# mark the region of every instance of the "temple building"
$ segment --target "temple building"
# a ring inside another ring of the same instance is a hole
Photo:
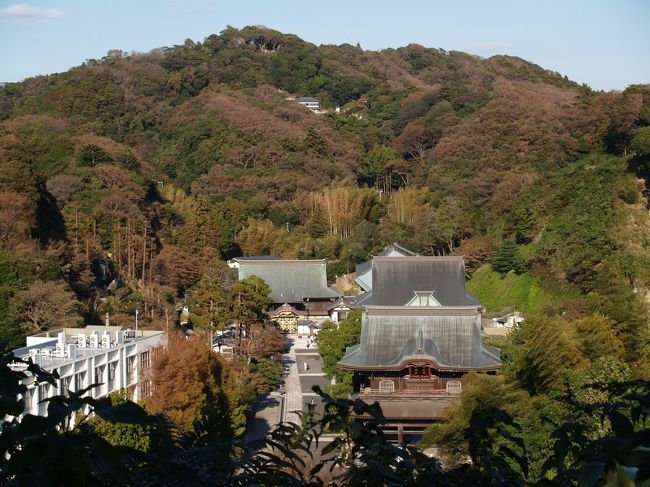
[[[335,323],[339,323],[346,319],[348,312],[352,309],[356,307],[356,298],[351,296],[343,296],[338,300],[331,305],[328,309],[329,316],[331,321]]]
[[[370,260],[357,265],[355,271],[356,276],[355,279],[355,283],[365,292],[371,291],[372,287],[372,273],[373,259]],[[396,243],[386,246],[382,252],[373,257],[398,257],[415,256],[415,253],[402,247]]]
[[[311,322],[316,326],[330,318],[329,308],[341,296],[336,290],[328,286],[325,260],[284,260],[262,259],[243,259],[238,262],[238,275],[240,280],[254,275],[262,278],[270,288],[274,307],[269,316],[278,322],[282,330],[288,333],[298,333],[298,322]]]
[[[275,321],[282,332],[294,334],[300,332],[304,332],[304,330],[298,330],[298,325],[300,322],[309,321],[305,319],[307,314],[305,311],[302,311],[287,303],[285,303],[268,314],[271,321]]]
[[[429,257],[407,256],[402,258],[374,257],[372,268],[372,290],[357,303],[364,307],[360,344],[347,349],[340,365],[354,372],[354,396],[370,403],[377,401],[382,408],[386,421],[385,430],[401,443],[408,442],[421,433],[428,424],[442,419],[442,409],[462,391],[465,375],[471,371],[495,373],[501,365],[499,349],[481,344],[481,319],[483,308],[466,290],[463,257]]]

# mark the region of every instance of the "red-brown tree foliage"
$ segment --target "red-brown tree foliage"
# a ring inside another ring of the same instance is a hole
[[[222,425],[223,432],[228,431],[230,409],[228,399],[223,387],[226,363],[219,356],[208,348],[204,341],[195,336],[187,340],[181,333],[170,334],[166,348],[158,350],[154,357],[152,368],[152,393],[146,402],[148,409],[155,413],[162,413],[183,431],[190,430],[194,421],[198,420],[210,412],[215,418],[226,418]]]

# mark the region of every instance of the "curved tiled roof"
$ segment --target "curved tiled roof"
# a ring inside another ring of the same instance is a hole
[[[370,273],[367,277],[363,277],[372,270],[373,259],[356,265],[355,271],[356,275],[355,282],[361,287],[368,292],[372,286],[372,282]],[[415,256],[415,253],[403,247],[396,243],[390,244],[392,245],[387,246],[379,253],[372,257],[378,257],[389,256],[394,257],[411,256]]]
[[[348,348],[344,357],[339,363],[345,367],[356,369],[400,369],[407,361],[421,360],[434,362],[441,369],[461,370],[484,369],[495,369],[501,366],[499,349],[482,345],[481,341],[479,317],[476,307],[469,307],[447,307],[425,308],[401,307],[368,307],[363,318],[360,345]]]
[[[271,290],[271,297],[274,303],[296,303],[311,299],[326,299],[340,297],[337,292],[328,287],[327,282],[325,260],[242,260],[238,271],[240,280],[254,275],[263,279]]]
[[[430,291],[438,302],[443,306],[479,306],[478,301],[466,291],[464,261],[463,257],[444,257],[408,256],[399,258],[383,257],[377,257],[373,258],[372,277],[372,289],[366,297],[357,303],[366,306],[377,305],[402,306],[409,302],[417,291],[423,292]]]
[[[284,313],[291,313],[297,316],[305,316],[306,312],[299,310],[285,302],[283,305],[268,314],[271,318],[276,317]]]

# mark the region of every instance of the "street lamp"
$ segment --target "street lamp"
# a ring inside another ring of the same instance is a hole
[[[137,308],[135,311],[135,334],[137,338],[138,326],[138,317],[139,311]]]

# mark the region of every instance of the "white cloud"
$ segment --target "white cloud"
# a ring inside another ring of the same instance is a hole
[[[45,9],[37,7],[33,7],[26,4],[16,4],[5,8],[0,9],[0,21],[16,23],[28,23],[42,21],[64,16],[64,14],[60,9]]]
[[[467,50],[483,52],[487,52],[499,50],[509,48],[511,47],[509,43],[500,41],[490,41],[486,42],[478,42],[466,45],[463,49]]]

